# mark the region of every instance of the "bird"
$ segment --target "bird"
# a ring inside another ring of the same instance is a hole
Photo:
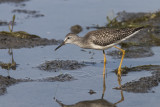
[[[109,48],[114,47],[118,49],[122,52],[122,56],[120,64],[118,69],[118,73],[117,74],[121,76],[121,67],[123,60],[123,59],[125,55],[125,50],[120,48],[116,46],[117,44],[122,42],[122,41],[126,40],[131,37],[138,33],[138,32],[144,28],[143,25],[142,27],[132,28],[106,28],[95,30],[89,32],[85,35],[82,37],[80,37],[76,34],[72,33],[68,33],[65,38],[63,42],[56,48],[55,47],[55,51],[61,47],[62,46],[66,44],[73,44],[85,49],[92,49],[99,50],[103,50],[104,60],[105,65],[106,63],[106,57],[105,50]],[[102,73],[105,74],[105,72]]]

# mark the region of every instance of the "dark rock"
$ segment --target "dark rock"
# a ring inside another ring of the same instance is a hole
[[[70,28],[71,32],[77,34],[81,32],[83,30],[81,26],[79,25],[75,25]]]

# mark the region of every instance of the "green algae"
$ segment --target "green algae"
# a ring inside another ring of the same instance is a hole
[[[145,23],[153,20],[155,20],[155,19],[160,17],[160,11],[156,11],[158,12],[150,13],[146,14],[136,18],[130,18],[126,20],[122,21],[118,21],[118,18],[119,16],[116,17],[111,20],[107,15],[107,19],[108,23],[106,26],[107,27],[118,28],[122,28],[131,27],[135,28],[143,26],[146,27],[152,27],[156,26],[151,24],[152,23]]]
[[[13,69],[11,70],[16,70],[16,63],[0,63],[1,68],[4,69],[8,70]]]
[[[9,32],[5,31],[1,31],[0,34],[1,35],[10,36],[24,39],[28,39],[37,38],[41,38],[39,36],[31,34],[28,33],[23,31]]]

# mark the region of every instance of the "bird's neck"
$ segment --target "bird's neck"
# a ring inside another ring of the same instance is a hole
[[[74,44],[82,48],[85,48],[86,44],[85,46],[84,38],[82,37],[77,36],[77,38],[74,42],[73,44]]]

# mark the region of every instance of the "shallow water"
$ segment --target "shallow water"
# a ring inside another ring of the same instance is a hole
[[[0,96],[0,106],[5,107],[10,107],[8,106],[17,107],[45,107],[60,107],[58,103],[53,100],[54,97],[62,102],[63,104],[70,105],[77,103],[81,101],[100,99],[102,95],[103,89],[103,63],[101,63],[103,60],[103,56],[101,51],[90,50],[86,50],[86,52],[81,51],[81,48],[71,45],[67,45],[55,52],[54,49],[57,47],[54,45],[52,46],[42,46],[31,48],[13,49],[14,59],[17,64],[19,64],[16,70],[10,70],[9,74],[11,77],[19,79],[20,78],[24,79],[27,78],[35,79],[39,79],[56,76],[63,73],[63,74],[68,73],[75,77],[77,80],[72,81],[68,82],[31,82],[21,83],[8,87],[5,95]],[[115,0],[111,1],[99,0],[80,0],[82,1],[74,0],[32,0],[26,3],[25,1],[26,6],[20,6],[16,7],[15,4],[0,4],[0,13],[2,14],[0,18],[1,20],[10,21],[13,14],[10,12],[14,9],[19,9],[36,10],[40,13],[46,15],[44,17],[32,18],[34,17],[25,18],[28,16],[25,14],[20,14],[16,13],[16,21],[17,25],[14,27],[14,31],[21,30],[31,33],[39,35],[44,38],[48,38],[63,39],[66,34],[68,33],[71,26],[76,24],[80,24],[84,29],[79,35],[83,35],[89,30],[86,30],[85,27],[93,24],[106,25],[106,16],[109,15],[112,17],[112,9],[115,13],[124,10],[134,12],[143,12],[154,11],[159,9],[159,0],[146,0],[142,2],[136,1],[131,1],[123,0],[119,1]],[[132,107],[156,107],[160,104],[159,100],[160,96],[159,91],[160,87],[159,86],[152,89],[155,93],[136,94],[134,93],[123,92],[124,97],[124,101],[116,105],[119,107],[127,106]],[[113,89],[113,88],[118,86],[117,76],[113,73],[111,71],[117,68],[121,59],[114,59],[107,55],[107,61],[106,70],[107,74],[105,82],[106,82],[106,89],[104,99],[112,103],[115,103],[121,99],[121,91]],[[69,70],[62,70],[58,72],[48,72],[42,71],[35,67],[47,61],[56,59],[71,60],[83,61],[96,62],[96,65],[92,65],[76,70],[71,71]],[[152,49],[155,55],[151,57],[144,58],[128,59],[124,59],[123,66],[132,66],[152,64],[159,65],[160,55],[160,47],[153,47]],[[152,72],[146,71],[140,72],[133,72],[128,74],[122,77],[122,84],[133,80],[137,80],[141,77],[146,76],[150,76]],[[8,49],[1,49],[0,56],[0,61],[5,62],[11,61],[11,56],[8,55]],[[0,75],[7,76],[8,74],[5,69],[1,69]],[[94,90],[96,94],[91,95],[88,93],[90,89]],[[1,26],[0,30],[8,30],[8,26]],[[94,52],[93,59],[89,59],[93,56],[88,51]],[[114,48],[109,50],[114,50]],[[149,4],[152,2],[152,5]]]

